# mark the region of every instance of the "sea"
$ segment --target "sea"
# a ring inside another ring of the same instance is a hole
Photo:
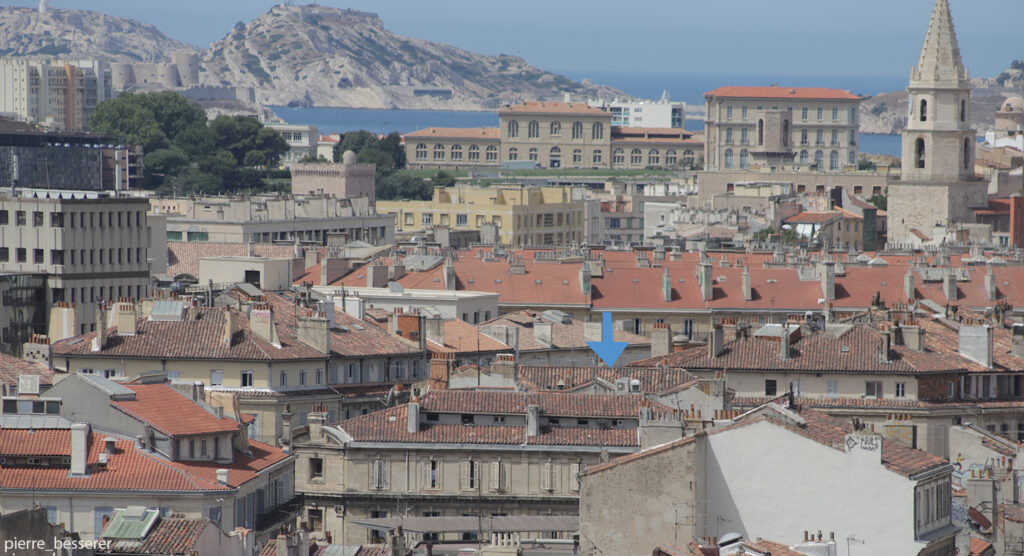
[[[864,96],[871,96],[883,92],[902,90],[906,85],[906,76],[838,76],[770,75],[696,73],[688,74],[566,70],[559,73],[577,80],[586,79],[621,90],[636,98],[659,99],[664,96],[693,105],[703,104],[703,94],[720,86],[735,85],[801,87],[825,87],[842,89]],[[290,124],[315,125],[323,134],[365,130],[377,133],[406,133],[429,127],[494,127],[498,125],[498,117],[495,111],[407,110],[387,110],[344,108],[297,108],[272,106],[273,113]],[[895,135],[860,134],[860,148],[862,152],[894,156],[901,155],[900,137]],[[703,121],[687,120],[687,130],[698,131],[703,130]]]

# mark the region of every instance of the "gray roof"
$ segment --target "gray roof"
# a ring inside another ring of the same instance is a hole
[[[464,517],[446,516],[444,517],[425,517],[385,518],[353,520],[356,525],[374,529],[395,529],[400,527],[407,532],[423,533],[466,532],[482,532],[487,533],[496,531],[517,532],[548,532],[577,531],[579,527],[579,516],[520,516]]]
[[[103,377],[97,375],[79,374],[75,376],[87,381],[111,397],[123,399],[133,399],[135,396],[135,392],[115,382]]]
[[[70,429],[72,422],[59,415],[40,415],[36,414],[30,415],[5,414],[0,417],[0,428],[5,429]]]

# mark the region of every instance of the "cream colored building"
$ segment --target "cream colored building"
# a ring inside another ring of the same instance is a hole
[[[327,162],[305,163],[295,163],[290,166],[292,194],[329,195],[343,199],[358,197],[367,197],[371,203],[375,200],[375,176],[376,166],[372,164],[357,164],[355,152],[345,151],[340,164]]]
[[[846,91],[822,88],[760,87],[730,86],[716,89],[705,94],[706,104],[705,138],[706,170],[728,170],[764,167],[787,170],[812,168],[833,171],[856,167],[858,159],[858,108],[862,98]]]
[[[479,187],[457,186],[448,188],[436,188],[431,201],[380,201],[377,208],[380,212],[394,215],[397,233],[408,235],[426,231],[434,226],[446,226],[455,229],[479,230],[486,224],[493,224],[497,229],[500,243],[508,245],[546,245],[582,242],[584,238],[584,202],[573,200],[571,188],[565,187],[533,187],[511,186]]]
[[[500,165],[500,144],[498,128],[465,129],[461,128],[442,128],[432,127],[405,135],[407,166],[412,169],[419,169],[437,167],[468,169],[479,167],[495,167]]]
[[[0,113],[12,114],[19,120],[38,123],[53,131],[82,131],[87,129],[89,118],[97,104],[112,97],[110,68],[102,62],[91,60],[62,63],[17,57],[0,58]]]

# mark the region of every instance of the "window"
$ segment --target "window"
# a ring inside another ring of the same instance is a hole
[[[960,122],[966,122],[967,114],[967,105],[966,100],[961,100],[960,111]]]
[[[22,226],[26,225],[26,211],[16,211],[16,226]]]
[[[470,145],[468,152],[468,160],[474,162],[479,161],[480,157],[479,148],[477,145]]]
[[[741,119],[746,120],[748,116],[748,107],[744,105],[741,109]]]
[[[51,214],[51,227],[64,228],[64,213],[55,212]]]
[[[51,250],[50,253],[51,260],[51,264],[56,265],[64,265],[64,250]]]
[[[803,395],[804,391],[803,386],[803,382],[801,379],[798,379],[790,381],[789,386],[789,392],[793,393],[795,396],[799,396]]]
[[[820,150],[815,152],[815,164],[819,169],[823,168],[824,162],[824,152]]]
[[[0,262],[9,262],[9,248],[5,247],[1,247],[3,248],[0,248]]]
[[[375,459],[370,462],[370,478],[369,485],[371,489],[384,489],[388,488],[388,468],[387,461],[383,459]]]
[[[790,129],[789,121],[784,119],[783,124],[783,128],[782,141],[784,147],[789,147],[790,137],[791,134]]]
[[[561,125],[559,121],[555,121],[550,123],[549,130],[551,136],[560,136],[561,132]]]
[[[575,164],[582,164],[583,157],[582,156],[582,149],[574,149],[572,152],[572,162]],[[554,147],[552,150],[554,151]]]
[[[583,126],[581,122],[577,121],[572,124],[572,139],[583,139]]]
[[[733,117],[733,108],[732,106],[728,106],[727,108],[726,106],[726,119],[731,120]]]
[[[735,164],[734,161],[734,152],[730,149],[726,149],[724,156],[724,167],[728,169],[733,168]]]
[[[0,225],[8,225],[9,223],[9,212],[6,210],[0,210]]]
[[[603,139],[603,124],[600,122],[595,122],[592,126],[592,140],[599,140]]]
[[[478,490],[480,487],[480,462],[471,460],[461,462],[460,477],[460,490]]]
[[[537,161],[538,159],[538,149],[536,148],[530,148],[528,152],[528,157],[530,161]]]
[[[883,397],[882,392],[882,383],[879,381],[866,381],[865,397],[870,398],[875,398],[880,399]]]
[[[826,393],[827,397],[838,397],[838,380],[827,380],[826,389]]]
[[[924,169],[926,166],[926,159],[925,142],[923,138],[918,138],[915,143],[915,155],[916,167],[919,169]]]
[[[799,156],[799,160],[800,164],[807,164],[809,161],[809,154],[807,150],[802,150]]]
[[[253,371],[249,370],[244,370],[246,371],[242,371],[240,376],[241,380],[241,387],[253,387]]]
[[[819,121],[823,119],[823,109],[822,107],[818,107],[817,110],[817,118]]]
[[[682,162],[684,167],[691,168],[695,165],[695,155],[692,150],[686,149],[683,154],[683,158]]]
[[[823,134],[823,130],[817,130],[816,133],[816,145],[820,145],[824,144]]]
[[[528,123],[528,138],[539,138],[539,123],[534,120]]]
[[[518,138],[519,130],[519,126],[517,121],[509,121],[507,125],[507,134],[509,138]]]
[[[557,465],[553,463],[550,460],[542,464],[542,468],[540,474],[540,489],[546,491],[553,492],[558,490],[558,482]]]
[[[322,458],[316,457],[312,457],[308,459],[309,467],[308,466],[309,475],[309,480],[323,480],[324,466],[324,462]]]
[[[772,379],[765,379],[765,396],[777,396],[777,384],[776,380]]]
[[[838,107],[836,107],[832,109],[832,120],[834,121],[838,121],[839,117],[839,111]]]
[[[759,120],[757,125],[758,141],[758,145],[761,146],[764,144],[764,120]]]
[[[38,211],[33,211],[33,227],[40,227],[44,225],[44,217],[42,212]]]
[[[507,469],[506,471],[507,465],[502,463],[500,460],[490,463],[490,490],[498,492],[503,491],[507,489]]]
[[[462,146],[457,144],[456,145],[452,145],[451,150],[451,159],[454,161],[461,161],[463,157],[462,150]]]
[[[433,151],[434,154],[433,159],[436,161],[441,161],[445,160],[445,149],[444,145],[440,144],[435,144]]]
[[[833,129],[831,133],[831,144],[833,145],[837,145],[839,144],[838,131],[839,130]]]
[[[456,226],[464,226],[468,225],[468,214],[456,214]]]
[[[803,146],[808,144],[808,130],[804,129],[805,130],[801,130],[801,138],[800,142]]]
[[[300,370],[299,375],[299,385],[302,386],[306,386],[307,384],[307,371],[305,370]]]
[[[677,166],[677,154],[675,150],[666,150],[665,162],[666,166]]]
[[[749,154],[747,150],[743,149],[740,153],[739,167],[742,169],[746,169],[749,168]]]
[[[839,167],[839,153],[836,151],[831,151],[829,159],[829,170],[837,170]]]
[[[601,150],[594,150],[592,156],[592,164],[598,165],[603,163],[603,154]]]
[[[804,107],[801,112],[802,120],[807,120],[808,118],[808,108]]]
[[[729,144],[733,143],[733,127],[732,129],[731,127],[726,129],[726,136],[725,141],[728,145]]]
[[[648,165],[660,165],[660,152],[656,149],[651,149],[648,154]]]
[[[281,371],[279,377],[279,386],[282,387],[287,387],[288,385],[287,371]]]
[[[625,159],[624,156],[624,151],[620,148],[616,148],[613,152],[613,164],[617,164],[619,165],[624,164]]]
[[[640,148],[636,148],[631,151],[631,165],[639,165],[643,164],[643,154]]]
[[[920,102],[919,118],[921,122],[927,122],[927,116],[928,104],[926,99],[922,99]]]
[[[963,164],[964,170],[969,170],[971,162],[971,138],[965,138],[963,145]]]
[[[426,226],[433,225],[433,217],[432,213],[423,213],[421,216],[421,224]]]
[[[497,161],[497,147],[493,145],[486,147],[486,161],[491,162]]]
[[[906,398],[906,383],[902,382],[897,382],[895,385],[895,394],[894,394],[896,398]]]
[[[441,462],[437,460],[429,460],[427,468],[427,476],[426,485],[431,489],[436,489],[441,488]]]
[[[514,161],[518,160],[518,152],[517,148],[513,147],[509,149],[508,154],[508,160],[510,161]]]
[[[44,264],[44,249],[33,249],[33,260],[35,264]]]
[[[223,377],[224,373],[223,370],[210,370],[210,382],[211,386],[219,386],[223,385]]]

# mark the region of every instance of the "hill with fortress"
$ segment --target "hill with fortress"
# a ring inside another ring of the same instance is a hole
[[[421,109],[492,109],[508,102],[531,100],[561,100],[567,93],[576,98],[629,98],[624,92],[585,81],[579,82],[534,67],[521,58],[506,55],[488,56],[429,41],[396,35],[385,28],[377,14],[319,6],[277,6],[252,21],[237,24],[223,39],[204,49],[169,38],[154,26],[93,11],[52,9],[42,2],[39,9],[0,7],[0,55],[46,57],[62,59],[96,59],[110,64],[114,89],[143,90],[201,86],[213,89],[252,91],[250,99],[265,105],[281,105]]]

